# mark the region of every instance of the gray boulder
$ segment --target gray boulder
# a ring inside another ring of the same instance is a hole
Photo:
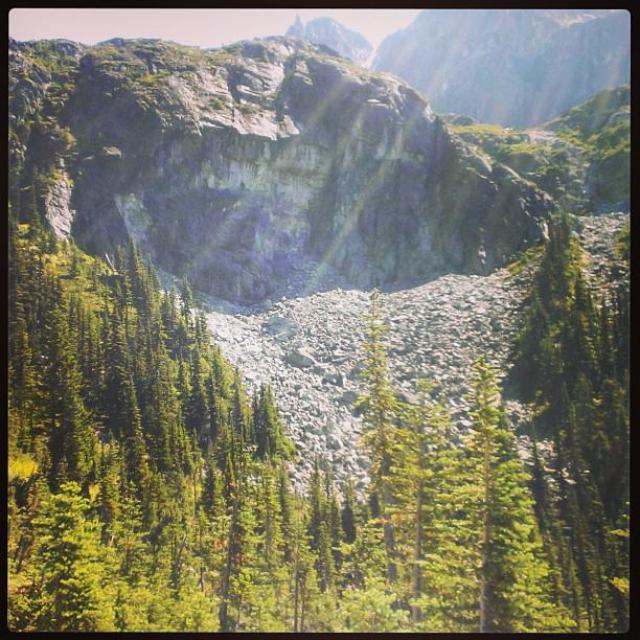
[[[300,368],[308,368],[317,365],[316,361],[311,353],[304,349],[297,349],[289,352],[285,357],[285,361],[292,366]]]

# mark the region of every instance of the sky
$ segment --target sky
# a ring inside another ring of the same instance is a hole
[[[318,16],[330,16],[345,26],[362,34],[376,47],[386,36],[410,24],[420,11],[409,9],[166,9],[16,9],[9,12],[9,35],[18,40],[63,38],[91,45],[114,37],[133,38],[158,38],[205,48],[220,46],[244,39],[273,35],[283,35],[298,14],[306,22]]]

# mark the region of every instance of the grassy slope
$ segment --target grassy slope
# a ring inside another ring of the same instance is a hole
[[[562,116],[547,124],[547,128],[558,133],[559,136],[583,148],[590,161],[590,178],[595,202],[619,202],[629,199],[630,163],[630,86],[623,86],[615,89],[601,92],[585,103],[572,109]]]
[[[451,124],[450,128],[464,140],[476,146],[495,160],[511,167],[554,197],[560,208],[579,213],[597,209],[612,207],[629,199],[630,108],[629,103],[629,86],[602,92],[537,130],[517,130],[490,124]]]

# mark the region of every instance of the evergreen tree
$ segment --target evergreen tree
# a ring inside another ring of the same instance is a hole
[[[403,419],[395,438],[391,474],[394,493],[394,505],[393,518],[396,523],[396,534],[399,552],[404,558],[400,587],[404,603],[411,603],[412,621],[417,623],[423,616],[418,602],[424,591],[433,591],[432,584],[436,583],[441,576],[442,567],[431,559],[445,553],[449,520],[454,516],[447,511],[444,497],[456,487],[457,457],[449,417],[441,404],[432,400],[429,395],[434,391],[434,384],[423,379],[419,384],[421,403],[417,405],[404,405],[403,410]]]
[[[334,569],[334,560],[332,552],[332,545],[330,525],[330,514],[326,487],[320,467],[320,460],[316,458],[312,475],[311,475],[308,499],[310,514],[308,532],[310,539],[310,545],[316,555],[315,568],[320,581],[320,585],[323,592],[331,588]]]
[[[58,288],[55,294],[55,305],[51,314],[50,338],[47,359],[49,365],[45,380],[48,393],[45,399],[50,412],[51,427],[49,441],[52,465],[51,472],[51,480],[53,488],[65,480],[80,482],[88,481],[93,462],[94,436],[90,423],[90,416],[82,400],[82,386],[81,375],[76,356],[75,343],[77,335],[69,325],[68,311],[61,292]]]
[[[261,459],[276,457],[289,458],[293,452],[293,445],[284,435],[270,385],[263,385],[254,406],[253,415],[253,432],[256,448],[256,456]]]
[[[350,478],[346,484],[344,494],[344,501],[341,513],[341,523],[345,542],[351,544],[356,540],[356,522],[354,509],[355,505],[353,482]]]
[[[471,535],[465,544],[476,556],[478,631],[491,631],[564,630],[568,625],[566,612],[551,600],[548,565],[545,559],[528,488],[529,480],[517,455],[514,437],[505,424],[494,370],[481,358],[474,365],[473,394],[473,427],[465,442],[466,455],[462,467],[467,486],[462,490],[466,493],[465,516],[471,526]]]
[[[545,508],[547,513],[557,513],[563,522],[561,528],[572,533],[566,540],[556,532],[551,536],[546,530],[546,547],[558,557],[564,557],[561,581],[564,591],[571,590],[574,616],[580,629],[595,631],[621,629],[626,625],[620,591],[611,586],[611,575],[616,571],[617,555],[605,531],[617,528],[616,522],[624,521],[628,481],[628,475],[620,471],[628,460],[628,408],[626,402],[628,359],[628,327],[626,317],[628,306],[625,284],[613,285],[612,305],[602,298],[598,310],[588,281],[583,274],[581,249],[571,230],[570,218],[566,214],[553,221],[539,270],[534,281],[524,328],[517,342],[512,380],[523,398],[534,403],[536,416],[531,427],[539,437],[551,437],[557,459],[553,482],[561,490]]]
[[[37,561],[32,570],[30,583],[26,593],[28,600],[22,619],[16,625],[23,630],[35,629],[43,631],[92,631],[104,624],[110,625],[112,620],[104,619],[104,596],[101,585],[104,569],[100,556],[98,530],[95,523],[87,519],[89,504],[80,494],[80,488],[75,482],[62,484],[60,493],[51,496],[41,504],[40,513],[35,522],[39,535],[35,553]]]
[[[367,430],[362,439],[371,456],[371,491],[379,505],[380,514],[383,524],[385,544],[388,557],[387,578],[392,581],[397,577],[395,558],[394,528],[388,511],[392,505],[392,486],[389,478],[392,461],[392,445],[394,437],[394,423],[398,406],[396,396],[389,379],[388,362],[385,343],[385,339],[388,329],[382,317],[381,305],[378,291],[374,291],[371,297],[371,306],[366,319],[366,337],[364,345],[365,358],[363,376],[366,386],[366,394],[359,399],[359,405],[362,409]]]

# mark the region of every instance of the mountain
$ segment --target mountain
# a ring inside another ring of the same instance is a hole
[[[198,289],[235,301],[258,302],[276,294],[279,286],[313,260],[342,273],[349,286],[368,287],[423,282],[445,272],[487,273],[542,235],[546,217],[555,207],[550,197],[507,167],[491,161],[451,133],[416,91],[392,77],[371,73],[317,46],[278,37],[208,51],[150,40],[115,40],[87,48],[60,41],[10,44],[10,79],[12,198],[15,208],[28,197],[39,201],[53,229],[100,255],[133,237],[164,271],[189,278]]]
[[[336,477],[349,473],[364,483],[366,462],[353,456],[361,423],[351,407],[358,391],[356,345],[361,342],[360,318],[366,307],[368,287],[387,284],[386,305],[418,333],[399,337],[392,347],[401,390],[410,396],[414,379],[422,371],[453,381],[454,417],[463,420],[463,368],[483,352],[500,368],[508,366],[507,336],[515,335],[523,292],[509,285],[506,270],[480,280],[543,237],[549,213],[557,208],[585,214],[599,207],[613,212],[628,207],[628,182],[621,173],[609,184],[614,193],[597,195],[598,167],[613,152],[628,156],[628,86],[605,92],[539,129],[516,130],[435,115],[416,92],[390,76],[368,73],[319,47],[278,37],[207,52],[156,41],[112,41],[90,48],[67,42],[11,43],[12,200],[24,209],[34,195],[54,232],[101,256],[132,238],[167,275],[186,276],[207,298],[211,331],[252,385],[274,384],[289,428],[302,448],[336,460]],[[601,228],[611,246],[624,220]],[[429,350],[423,350],[429,327],[437,327]],[[313,459],[307,458],[299,473],[308,478]]]
[[[338,22],[328,17],[315,18],[304,24],[298,15],[295,21],[290,27],[284,36],[299,39],[312,43],[324,45],[332,49],[342,56],[362,65],[367,62],[373,50],[372,46],[365,37],[358,33],[345,27]]]
[[[91,47],[64,41],[10,42],[7,403],[8,625],[15,631],[515,633],[623,632],[629,626],[629,286],[630,218],[628,210],[629,86],[608,90],[537,128],[513,129],[454,114],[439,117],[413,88],[389,75],[366,71],[324,46],[278,37],[206,51],[155,40],[113,40]],[[581,13],[581,24],[595,23],[600,14]],[[560,24],[579,23],[564,13]]]
[[[389,36],[381,44],[373,64],[374,70],[390,72],[404,79],[425,95],[436,112],[452,112],[473,117],[479,121],[518,127],[528,127],[547,121],[604,89],[628,83],[630,78],[630,17],[627,11],[515,10],[423,10],[408,27]]]

